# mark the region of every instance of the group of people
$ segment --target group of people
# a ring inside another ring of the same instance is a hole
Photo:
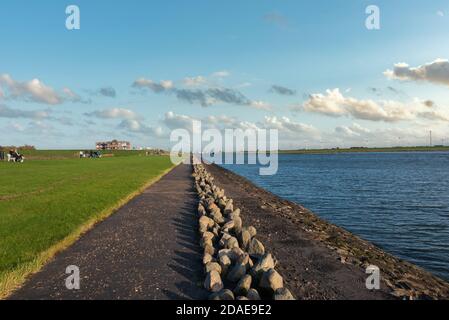
[[[102,155],[101,154],[99,151],[80,151],[79,156],[81,158],[101,158]]]
[[[5,159],[9,162],[16,162],[23,163],[25,159],[25,157],[16,150],[18,149],[12,149],[7,153],[3,152],[5,151],[0,151],[0,160],[5,160]]]

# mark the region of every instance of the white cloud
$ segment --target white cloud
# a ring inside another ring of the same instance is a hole
[[[386,70],[384,73],[385,76],[391,79],[406,81],[424,81],[433,83],[437,84],[448,85],[449,87],[449,61],[445,59],[436,59],[435,61],[416,67],[411,67],[406,63],[399,63],[395,64],[393,70]]]
[[[292,111],[303,111],[322,114],[333,117],[350,116],[357,119],[372,121],[376,121],[395,122],[405,120],[412,120],[419,116],[419,111],[423,104],[414,102],[407,105],[398,101],[388,100],[377,101],[369,100],[360,100],[350,97],[345,97],[339,89],[327,90],[325,94],[314,94],[310,95],[309,99],[300,106],[293,107]]]
[[[136,80],[135,80],[133,84],[133,87],[140,88],[146,88],[152,90],[152,91],[157,93],[165,91],[173,88],[174,86],[172,81],[170,80],[163,80],[159,82],[156,82],[152,80],[144,78],[140,78]]]
[[[444,17],[445,15],[443,11],[439,10],[438,12],[437,10],[437,15],[441,17]]]
[[[202,85],[207,83],[207,79],[202,76],[197,76],[195,77],[188,77],[183,80],[184,85],[188,86],[189,87],[194,87]]]
[[[30,111],[26,110],[14,109],[8,107],[4,105],[0,105],[0,118],[25,118],[37,120],[50,118],[50,111],[48,110],[38,110]]]
[[[222,78],[229,77],[231,75],[229,71],[225,70],[221,70],[223,71],[219,71],[212,73],[211,77]]]
[[[57,93],[54,89],[44,84],[43,82],[36,78],[26,82],[20,82],[13,79],[10,75],[6,74],[2,74],[0,77],[0,86],[3,86],[7,91],[8,97],[16,99],[21,98],[25,100],[54,105],[62,103],[62,99]]]
[[[85,113],[85,115],[91,117],[95,117],[105,119],[121,119],[134,120],[141,119],[142,117],[133,111],[128,109],[122,108],[111,108],[109,109],[99,110],[88,113]]]

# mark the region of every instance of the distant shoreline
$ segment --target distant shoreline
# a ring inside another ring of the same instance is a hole
[[[344,148],[322,149],[309,149],[287,150],[279,150],[279,154],[325,154],[348,153],[358,153],[391,152],[442,152],[446,151],[449,152],[449,146],[439,146],[429,147],[419,146],[417,147],[390,147],[368,148]]]

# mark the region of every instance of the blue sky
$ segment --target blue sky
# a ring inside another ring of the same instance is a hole
[[[43,2],[15,0],[0,3],[0,125],[2,129],[0,145],[33,144],[40,148],[91,148],[96,140],[118,138],[132,141],[135,146],[169,147],[167,135],[174,128],[188,126],[191,119],[200,119],[208,126],[244,128],[253,126],[279,129],[281,146],[289,148],[366,145],[425,144],[428,130],[433,130],[437,142],[448,138],[449,104],[449,68],[444,59],[449,59],[449,3],[445,1],[355,1],[260,1],[181,1],[47,1]],[[65,27],[65,7],[76,4],[81,11],[81,29],[69,31]],[[367,30],[365,8],[372,3],[380,8],[381,30]],[[161,91],[156,88],[160,81],[166,81]],[[198,94],[209,100],[201,105]],[[180,93],[189,93],[188,98],[180,98]]]

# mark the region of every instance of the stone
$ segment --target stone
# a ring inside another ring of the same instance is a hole
[[[222,228],[223,228],[223,232],[224,230],[225,232],[231,230],[229,229],[233,229],[235,224],[234,220],[230,220],[224,224]]]
[[[212,294],[209,298],[211,300],[234,300],[234,295],[232,291],[228,289],[225,289],[218,292]]]
[[[214,225],[214,221],[208,217],[206,216],[202,216],[199,220],[199,225],[200,233],[203,233],[207,231],[209,229],[207,228],[212,228]]]
[[[212,246],[208,244],[206,246],[205,244],[204,250],[204,254],[210,254],[212,257],[215,253],[215,248]]]
[[[252,279],[251,275],[246,274],[241,278],[233,292],[237,295],[245,296],[247,295],[252,283]]]
[[[276,290],[273,297],[274,300],[295,300],[294,296],[291,293],[287,288],[280,288]]]
[[[272,294],[278,289],[283,288],[283,279],[277,271],[273,269],[264,272],[262,275],[260,282],[259,287],[268,293]]]
[[[271,269],[274,269],[275,265],[274,259],[270,253],[266,253],[268,254],[263,255],[258,261],[252,268],[250,274],[254,277],[258,279],[260,279],[263,273]]]
[[[248,247],[251,240],[251,235],[247,229],[243,229],[239,235],[240,245],[242,249],[247,250]]]
[[[223,232],[222,236],[219,242],[219,246],[223,248],[226,248],[226,247],[227,243],[230,238],[232,238],[232,237],[229,233],[225,232]],[[229,249],[231,248],[227,248],[228,249]]]
[[[255,238],[253,238],[250,243],[248,247],[248,252],[251,256],[258,257],[264,255],[265,251],[265,249],[263,245],[260,241]]]
[[[200,217],[206,215],[206,211],[203,205],[201,204],[199,204],[198,209],[198,213]]]
[[[228,215],[234,211],[233,208],[233,204],[232,200],[229,200],[226,204],[224,210],[224,214],[227,215]]]
[[[222,274],[226,274],[231,266],[232,262],[228,255],[223,255],[219,257],[219,262],[222,269]]]
[[[203,264],[205,265],[213,260],[212,254],[211,256],[209,253],[205,253],[203,257]]]
[[[206,264],[205,269],[206,273],[213,271],[217,271],[220,275],[222,273],[222,269],[219,263],[215,262],[210,262]]]
[[[227,275],[227,279],[232,282],[238,282],[246,273],[246,271],[247,269],[245,264],[235,264],[230,270]]]
[[[245,300],[245,301],[250,299],[246,298],[248,297],[243,296],[239,296],[235,299],[238,300],[242,300],[240,301]]]
[[[237,239],[234,237],[232,237],[228,239],[225,244],[225,248],[229,249],[238,248],[239,248],[239,244]]]
[[[214,292],[218,292],[222,290],[223,288],[223,283],[221,279],[220,275],[217,271],[213,270],[210,272],[208,272],[204,283],[204,287],[209,291]]]
[[[251,235],[251,237],[255,237],[257,235],[257,231],[255,227],[251,226],[247,228],[248,231]]]
[[[252,288],[248,290],[247,297],[249,300],[253,300],[253,301],[257,300],[261,300],[261,298],[257,290],[253,288]]]
[[[212,218],[214,222],[220,225],[224,223],[224,218],[220,211],[214,211],[210,213],[210,217]]]
[[[202,238],[200,241],[200,244],[202,248],[205,248],[207,246],[213,246],[213,244],[212,240],[210,240],[206,238]]]
[[[224,198],[221,198],[218,203],[218,207],[222,210],[224,210],[226,206],[226,204],[225,200],[222,199]]]
[[[202,238],[208,240],[213,240],[215,236],[212,232],[207,231],[202,234]]]
[[[238,247],[234,247],[233,249],[232,247],[231,254],[231,258],[233,261],[237,261],[241,255],[242,256],[245,252],[242,249]]]
[[[234,221],[234,232],[237,234],[241,233],[242,229],[242,225],[243,225],[242,219],[238,216],[237,217],[233,217],[235,218],[231,221]]]

